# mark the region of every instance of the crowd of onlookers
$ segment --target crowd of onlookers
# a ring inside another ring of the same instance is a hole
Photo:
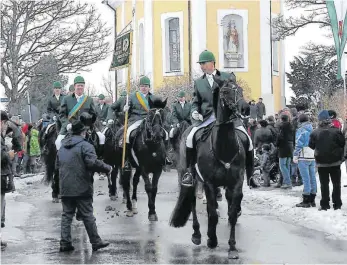
[[[335,210],[340,209],[342,205],[341,196],[341,165],[347,157],[345,149],[345,144],[347,137],[347,129],[346,122],[343,127],[343,121],[338,118],[335,110],[322,110],[315,118],[311,113],[300,106],[296,108],[286,108],[282,110],[274,116],[270,116],[265,119],[259,118],[250,118],[248,124],[248,132],[252,138],[257,156],[261,159],[258,167],[262,173],[263,184],[266,188],[270,186],[270,178],[269,173],[271,169],[271,165],[275,162],[279,163],[280,177],[276,187],[284,189],[290,189],[294,186],[299,186],[304,185],[302,202],[296,205],[298,207],[308,207],[315,206],[315,199],[317,191],[316,171],[318,171],[322,197],[319,210],[326,210],[330,208],[329,180],[331,180],[333,186],[332,197],[333,206]]]

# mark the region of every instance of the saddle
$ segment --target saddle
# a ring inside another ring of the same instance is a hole
[[[124,132],[124,126],[117,131],[115,136],[116,142],[117,144],[118,142],[118,147],[123,148]],[[140,132],[139,128],[141,127],[141,126],[131,132],[130,137],[130,145],[133,146],[134,141]]]
[[[195,133],[193,141],[193,144],[196,148],[196,146],[199,142],[203,142],[207,140],[207,139],[211,134],[213,126],[214,128],[215,122],[212,122],[212,123],[205,127],[200,129]]]

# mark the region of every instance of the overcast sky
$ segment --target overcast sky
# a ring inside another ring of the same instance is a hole
[[[286,40],[286,55],[285,59],[286,61],[286,71],[289,71],[289,62],[300,52],[300,47],[310,41],[317,43],[323,43],[325,44],[332,43],[332,40],[327,39],[324,35],[326,33],[314,25],[305,28],[298,31],[295,36],[289,37]],[[109,67],[111,62],[112,56],[111,52],[108,57],[104,60],[97,63],[91,66],[91,72],[84,72],[80,73],[85,77],[86,82],[94,85],[97,91],[100,93],[104,92],[102,86],[102,76],[109,76]],[[97,7],[102,14],[102,19],[106,21],[109,27],[114,28],[113,20],[114,12],[105,5],[101,3],[101,0],[84,0],[84,1],[92,3]],[[286,84],[286,93],[287,101],[288,103],[292,94],[289,88],[288,84]],[[75,73],[69,76],[69,84],[73,82],[73,78],[75,77]],[[1,97],[4,97],[4,90],[1,86]],[[113,47],[113,34],[109,39]],[[114,76],[113,72],[110,73],[112,79],[113,81]],[[293,13],[286,11],[286,15],[290,15]]]

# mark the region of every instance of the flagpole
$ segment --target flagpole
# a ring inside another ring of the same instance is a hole
[[[132,47],[133,43],[132,39],[133,39],[132,33],[133,35],[132,28],[131,27],[130,37],[129,56],[128,70],[127,89],[127,93],[126,104],[128,107],[129,101],[129,96],[131,88],[131,83],[130,85],[131,79],[131,72],[132,52]],[[125,114],[124,130],[123,139],[123,144],[122,163],[122,167],[123,169],[125,165],[126,145],[126,141],[128,122],[128,109]],[[133,10],[132,17],[132,21],[133,23],[134,13],[135,15],[135,10]],[[131,25],[133,24],[132,22]]]

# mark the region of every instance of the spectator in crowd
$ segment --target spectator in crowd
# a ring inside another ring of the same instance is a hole
[[[295,206],[307,208],[310,207],[316,207],[315,200],[317,190],[317,186],[315,174],[315,170],[316,166],[314,156],[314,151],[309,146],[309,142],[310,136],[313,130],[312,124],[309,121],[309,117],[305,114],[301,114],[298,118],[298,127],[296,131],[296,141],[293,160],[294,163],[298,164],[298,167],[303,180],[304,187],[303,192],[303,201]]]
[[[60,189],[62,201],[62,208],[63,210],[61,222],[61,231],[60,252],[74,251],[71,239],[71,224],[77,208],[80,217],[83,221],[91,244],[94,251],[108,246],[110,243],[102,241],[98,233],[93,212],[93,178],[94,172],[111,173],[112,167],[97,159],[94,147],[84,139],[86,135],[86,128],[81,121],[73,121],[72,126],[72,136],[66,138],[62,141],[62,145],[58,152],[57,157],[56,165],[59,169]]]
[[[259,100],[257,104],[256,103],[257,111],[257,120],[263,120],[264,116],[266,115],[266,111],[265,104],[263,102],[263,98],[259,98]]]
[[[276,124],[279,119],[279,114],[277,113],[275,113],[275,118],[274,116],[275,122]]]
[[[271,131],[267,127],[268,124],[266,120],[260,120],[259,123],[261,127],[257,130],[256,129],[254,140],[254,144],[257,151],[261,151],[264,144],[271,144],[273,141],[273,137]]]
[[[342,204],[341,195],[341,165],[343,161],[344,155],[345,139],[341,131],[331,125],[331,121],[329,113],[327,110],[323,110],[318,114],[319,127],[313,131],[310,137],[309,147],[313,149],[318,170],[321,187],[321,198],[319,210],[327,210],[330,208],[329,176],[333,186],[332,198],[334,211],[335,210],[341,209]]]
[[[342,130],[342,126],[341,122],[337,119],[337,115],[336,111],[332,110],[328,110],[329,115],[332,123],[332,127],[333,126],[338,129],[341,130]]]
[[[298,171],[298,164],[293,162],[292,160],[291,167],[291,177],[292,185],[295,186],[301,186],[302,184],[302,179]],[[298,127],[298,112],[296,108],[291,108],[290,111],[292,117],[291,121],[293,128],[294,132],[293,137],[293,142],[295,148],[295,132],[297,131]],[[302,110],[301,113],[303,113]]]
[[[269,116],[267,119],[268,124],[267,128],[271,131],[273,139],[274,142],[277,138],[278,134],[278,130],[279,129],[275,128],[275,118],[273,116]]]
[[[257,107],[254,100],[253,100],[249,102],[250,108],[250,118],[254,119],[255,121],[257,118]]]
[[[250,120],[249,118],[249,125],[248,130],[249,134],[251,137],[253,144],[254,142],[255,132],[256,132],[258,125],[256,120],[251,118]]]
[[[292,125],[289,120],[289,116],[285,114],[281,114],[281,123],[279,127],[279,134],[276,143],[277,148],[278,146],[278,150],[280,169],[283,176],[283,184],[280,188],[287,189],[292,188],[291,178],[290,177],[290,169],[291,161],[293,154],[293,139],[294,139],[293,135],[294,133]]]
[[[28,138],[27,144],[28,146],[27,150],[29,158],[30,172],[31,174],[35,173],[36,161],[36,160],[41,154],[39,142],[39,137],[38,139],[39,134],[38,130],[31,124],[29,124],[28,131],[29,129],[28,134],[27,138]]]
[[[263,144],[262,149],[261,161],[260,168],[262,172],[262,176],[264,181],[264,187],[270,187],[270,171],[271,165],[270,152],[271,148],[270,144]]]
[[[6,124],[9,119],[7,113],[1,110],[1,123],[0,127],[1,137],[1,228],[5,228],[5,209],[6,203],[5,198],[5,194],[14,190],[14,186],[12,168],[12,161],[14,157],[14,151],[12,150],[9,151],[5,143],[5,133],[7,129],[7,124]],[[7,244],[1,240],[1,250],[4,250],[6,248]]]

